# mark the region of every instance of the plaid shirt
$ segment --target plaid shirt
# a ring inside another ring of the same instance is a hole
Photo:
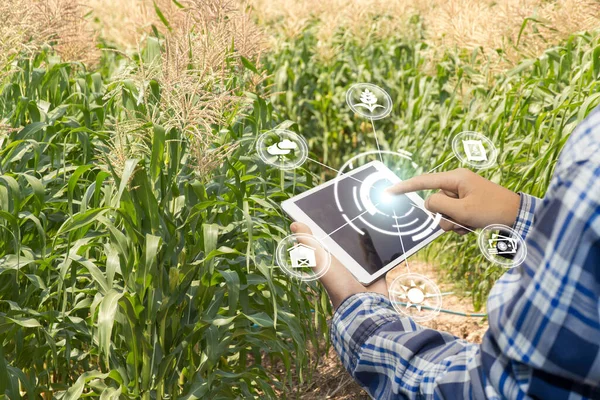
[[[596,109],[574,132],[563,150],[544,200],[521,194],[521,207],[514,227],[525,239],[528,250],[527,258],[521,266],[508,270],[496,283],[488,299],[489,328],[480,345],[469,343],[450,334],[419,326],[409,318],[397,315],[387,297],[373,293],[356,294],[345,300],[335,313],[331,330],[332,341],[345,367],[372,397],[380,399],[405,398],[461,399],[526,399],[600,399],[600,112]]]

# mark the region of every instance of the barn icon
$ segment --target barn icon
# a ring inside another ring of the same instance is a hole
[[[288,249],[291,262],[292,268],[316,267],[316,258],[315,249],[311,247],[304,244],[299,243]]]

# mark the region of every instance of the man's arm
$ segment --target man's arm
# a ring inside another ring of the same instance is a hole
[[[477,368],[478,345],[470,344],[447,333],[421,327],[409,318],[398,315],[387,297],[387,289],[384,278],[367,288],[363,287],[340,262],[333,257],[331,268],[320,280],[326,289],[336,311],[331,326],[331,340],[345,367],[358,383],[374,398],[419,398],[424,395],[458,399],[471,397],[484,398],[484,386]],[[434,212],[443,212],[466,225],[477,227],[489,223],[502,223],[513,225],[524,234],[531,225],[536,199],[513,193],[466,170],[458,170],[451,173],[433,174],[405,181],[402,187],[395,186],[391,191],[399,193],[403,190],[422,190],[439,184],[444,186],[443,193],[432,196],[426,201],[426,207]],[[488,206],[484,219],[470,218],[477,215],[463,212],[472,209],[474,202],[481,202]],[[290,227],[293,233],[312,233],[305,224],[295,223]],[[460,227],[446,221],[442,228],[460,231]],[[458,207],[456,211],[446,210],[444,206]],[[493,196],[494,202],[489,201],[484,196]],[[493,393],[493,389],[487,388],[487,394]]]
[[[374,399],[395,399],[440,398],[451,399],[484,398],[483,384],[476,369],[472,372],[479,349],[478,345],[470,344],[447,333],[419,326],[411,318],[399,316],[386,297],[372,293],[360,293],[352,296],[344,301],[335,313],[331,328],[331,340],[345,367],[352,376]]]
[[[515,221],[522,205],[520,195],[492,182],[467,169],[461,168],[455,170],[438,173],[425,174],[398,183],[386,190],[393,195],[425,190],[440,190],[425,199],[425,206],[429,211],[445,215],[448,219],[441,221],[440,225],[443,230],[454,230],[461,234],[468,233],[460,225],[475,228],[482,228],[491,224],[501,224],[511,227]],[[452,221],[456,221],[459,225],[453,224]]]
[[[469,344],[448,334],[418,326],[411,319],[398,316],[385,297],[367,293],[358,294],[346,299],[335,313],[331,329],[332,341],[348,371],[374,398],[436,398],[451,399],[474,398],[542,398],[573,399],[600,398],[600,185],[600,166],[589,163],[574,166],[555,178],[544,201],[522,194],[513,227],[525,237],[530,255],[522,266],[508,271],[494,287],[488,302],[490,328],[481,345]]]
[[[455,399],[467,398],[464,393],[483,393],[478,373],[471,376],[466,371],[479,350],[479,345],[470,344],[447,333],[421,327],[409,318],[398,315],[387,297],[388,293],[385,279],[381,279],[368,287],[364,287],[336,258],[332,256],[329,271],[319,279],[325,288],[336,311],[334,315],[330,331],[332,342],[344,365],[353,378],[374,398],[388,399],[397,398],[422,398],[424,393],[432,397],[436,393],[444,398]],[[291,225],[292,232],[310,234],[310,228],[304,224],[296,222]],[[317,249],[317,264],[325,259],[321,249]]]
[[[563,399],[600,398],[600,184],[600,163],[589,160],[581,160],[557,171],[543,200],[535,203],[535,224],[527,235],[528,257],[522,265],[505,273],[491,291],[487,305],[490,327],[482,343],[481,360],[484,372],[491,383],[504,398],[522,397]],[[529,218],[522,217],[522,228],[527,231]]]
[[[580,163],[553,179],[548,195],[543,201],[524,194],[518,195],[465,170],[426,175],[406,181],[392,190],[398,193],[437,188],[443,189],[429,198],[425,206],[431,211],[443,213],[463,225],[482,227],[492,223],[502,223],[515,229],[527,238],[528,258],[522,266],[509,270],[494,287],[488,303],[490,327],[481,346],[467,343],[446,333],[420,327],[409,318],[398,316],[387,298],[362,287],[339,262],[321,280],[337,308],[331,328],[332,341],[345,366],[355,379],[375,398],[523,398],[529,395],[538,398],[600,398],[600,212],[600,167],[592,163]],[[449,222],[443,229],[458,229]],[[476,209],[484,214],[473,214]]]

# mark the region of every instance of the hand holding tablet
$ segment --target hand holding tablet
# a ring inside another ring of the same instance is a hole
[[[341,303],[345,299],[353,294],[367,291],[379,293],[388,297],[388,289],[385,280],[380,280],[367,287],[362,286],[347,269],[342,265],[338,259],[332,256],[330,262],[329,270],[332,272],[324,275],[319,278],[326,290],[334,308],[337,308]],[[311,241],[306,239],[306,237],[312,236],[312,232],[308,226],[299,222],[294,222],[290,227],[292,231],[298,238],[298,243],[306,245],[311,245]],[[317,264],[315,273],[318,275],[320,271],[324,268],[327,261],[327,256],[325,249],[317,248]]]
[[[425,209],[422,198],[415,193],[411,193],[397,196],[386,194],[385,189],[401,181],[392,171],[379,161],[374,161],[282,203],[283,210],[293,219],[306,224],[316,238],[323,243],[336,258],[364,285],[368,285],[383,276],[392,268],[441,235],[443,231],[439,226],[441,216],[431,214]]]

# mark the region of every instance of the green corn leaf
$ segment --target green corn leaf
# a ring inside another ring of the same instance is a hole
[[[120,201],[123,193],[129,183],[129,181],[134,172],[136,167],[139,160],[137,159],[130,159],[125,162],[125,165],[122,176],[120,178],[120,183],[118,191],[112,203],[114,207],[118,207]]]
[[[45,191],[43,183],[36,177],[29,174],[18,174],[24,177],[28,182],[31,187],[39,205],[41,205],[44,203],[45,195]]]
[[[260,312],[251,315],[247,315],[247,318],[254,323],[262,327],[270,328],[274,327],[274,322],[272,318],[267,314],[264,312]]]
[[[80,375],[73,386],[70,387],[66,392],[62,400],[77,400],[81,398],[86,383],[92,380],[97,379],[105,379],[110,374],[106,373],[103,374],[99,371],[87,371]]]
[[[158,260],[159,252],[162,240],[161,241],[161,237],[148,234],[146,236],[145,256],[144,273],[144,277],[150,274],[153,276],[157,275],[156,268]]]
[[[102,392],[100,395],[100,400],[119,400],[121,396],[122,392],[122,388],[121,387],[117,388],[110,387],[106,387]]]
[[[124,294],[114,289],[110,289],[100,303],[98,314],[98,340],[100,353],[104,354],[106,365],[109,365],[110,349],[112,332],[119,301]]]
[[[9,189],[12,196],[13,202],[13,212],[15,213],[20,210],[20,205],[22,197],[20,187],[17,181],[13,177],[5,175],[0,175],[0,183],[4,182]],[[1,203],[8,204],[8,198],[4,198],[6,199],[1,199]]]
[[[80,214],[77,214],[72,218],[64,223],[57,232],[57,236],[63,234],[68,233],[81,228],[93,224],[101,216],[106,213],[109,209],[105,207],[105,208],[92,209]]]
[[[240,280],[237,272],[230,270],[221,270],[220,273],[224,278],[227,284],[227,293],[229,301],[229,315],[236,313],[237,307],[240,291]]]
[[[257,74],[259,73],[254,63],[253,63],[245,57],[241,56],[240,58],[244,66],[251,71]]]
[[[46,122],[35,122],[28,125],[19,132],[18,137],[20,139],[24,139],[32,136],[36,133],[41,130],[46,126]]]
[[[4,317],[5,319],[25,328],[35,328],[43,326],[35,319],[33,318],[18,318]]]
[[[203,224],[204,248],[205,254],[209,254],[214,251],[216,251],[218,239],[218,226],[214,224]],[[207,266],[210,274],[212,274],[214,270],[214,259],[210,258],[207,262]]]
[[[150,165],[150,172],[152,180],[155,181],[158,179],[164,163],[165,132],[164,128],[159,125],[154,125],[153,128],[152,149]]]
[[[158,6],[155,1],[153,2],[155,11],[157,15],[163,24],[170,30],[171,30],[170,24]]]
[[[73,197],[74,191],[76,187],[79,183],[79,178],[87,171],[94,167],[89,164],[87,165],[83,165],[77,168],[69,180],[68,185],[68,193],[69,205],[71,209],[72,207]]]
[[[8,365],[4,356],[4,351],[0,345],[0,393],[4,394],[11,385],[11,381],[8,370]]]
[[[107,252],[106,267],[106,282],[109,289],[113,288],[114,283],[113,283],[115,275],[117,272],[121,273],[120,266],[120,262],[117,250],[113,246],[108,246]]]
[[[74,254],[70,253],[69,259],[70,259],[79,264],[88,270],[93,278],[93,281],[99,285],[101,293],[109,293],[109,286],[105,276],[103,272],[93,262],[82,257]]]

